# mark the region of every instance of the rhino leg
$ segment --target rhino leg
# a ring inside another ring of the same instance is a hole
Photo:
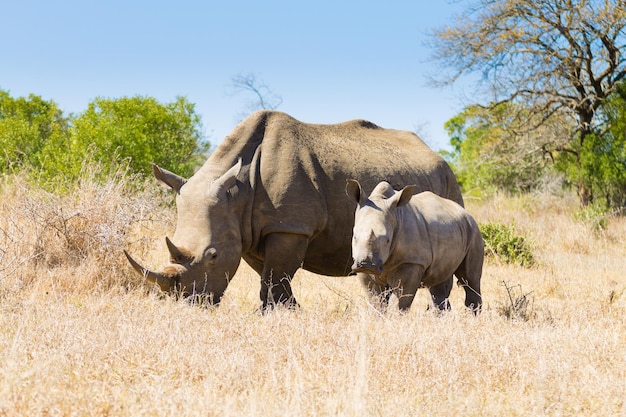
[[[385,282],[379,281],[375,275],[362,273],[357,274],[368,293],[368,297],[372,305],[378,310],[382,312],[386,311],[392,291],[391,287]]]
[[[449,310],[450,308],[449,298],[453,284],[453,277],[451,276],[441,283],[433,286],[429,288],[429,290],[434,306],[440,310]]]
[[[404,264],[395,271],[393,273],[393,277],[390,284],[398,298],[398,308],[402,311],[407,311],[411,306],[417,292],[421,285],[421,281],[423,276],[424,268],[415,264]]]
[[[480,283],[482,272],[484,253],[483,245],[478,245],[474,248],[471,248],[466,257],[455,273],[458,280],[458,284],[464,288],[466,294],[465,303],[466,307],[471,309],[476,315],[481,311],[482,301]]]
[[[306,236],[302,235],[283,233],[273,233],[266,236],[264,242],[264,263],[261,275],[261,290],[260,294],[263,305],[263,310],[277,305],[286,305],[292,307],[299,305],[293,295],[290,283],[293,276],[303,263],[309,240]]]

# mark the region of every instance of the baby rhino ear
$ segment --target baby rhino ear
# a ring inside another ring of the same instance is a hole
[[[365,199],[365,197],[361,187],[358,181],[352,179],[348,179],[346,186],[346,193],[348,196],[350,198],[358,204],[361,205]]]
[[[416,187],[415,185],[410,185],[405,187],[400,191],[396,192],[392,198],[391,205],[396,207],[400,207],[407,204],[415,193]]]

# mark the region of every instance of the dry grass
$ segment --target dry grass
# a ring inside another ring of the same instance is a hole
[[[392,415],[493,416],[626,415],[626,377],[626,218],[612,218],[605,233],[595,237],[585,225],[573,221],[573,199],[495,197],[489,201],[469,202],[468,207],[478,220],[512,224],[533,242],[539,265],[529,269],[487,261],[483,278],[484,312],[476,318],[463,309],[463,290],[454,288],[451,300],[454,310],[440,317],[426,311],[428,296],[423,290],[409,313],[380,315],[366,303],[364,291],[353,278],[327,278],[300,271],[292,284],[303,309],[295,312],[278,310],[264,316],[257,314],[259,279],[243,263],[218,309],[192,307],[183,302],[160,298],[136,279],[120,252],[125,247],[152,266],[161,266],[166,251],[162,236],[173,229],[174,214],[158,191],[135,193],[119,177],[103,187],[86,180],[78,191],[63,197],[46,194],[16,179],[3,185],[0,194],[0,415],[105,415],[336,416]]]

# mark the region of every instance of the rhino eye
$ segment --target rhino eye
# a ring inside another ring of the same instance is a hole
[[[205,258],[210,261],[210,260],[214,260],[217,256],[217,250],[213,247],[209,247],[205,252]]]
[[[188,255],[182,254],[181,255],[175,256],[170,257],[170,261],[173,263],[178,264],[182,264],[180,265],[190,262],[192,259],[192,257]]]
[[[183,264],[191,262],[193,260],[193,256],[185,251],[182,251],[176,254],[172,254],[170,257],[170,261],[173,263],[178,264]]]

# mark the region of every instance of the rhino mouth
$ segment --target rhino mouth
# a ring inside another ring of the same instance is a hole
[[[365,273],[369,274],[378,275],[382,274],[383,270],[382,262],[359,261],[354,263],[352,267],[352,274],[361,273]]]
[[[236,266],[227,270],[233,272],[226,272],[224,281],[209,279],[205,271],[199,269],[198,265],[194,268],[190,267],[188,263],[183,264],[179,263],[185,261],[189,262],[190,256],[184,248],[178,248],[166,237],[166,241],[170,254],[170,260],[172,263],[160,271],[154,271],[141,265],[124,249],[124,253],[134,270],[149,282],[157,284],[163,292],[180,297],[187,298],[191,297],[195,300],[202,300],[203,305],[205,301],[212,305],[218,305],[230,280],[228,277],[233,275],[236,270]],[[215,253],[209,251],[210,255]]]

